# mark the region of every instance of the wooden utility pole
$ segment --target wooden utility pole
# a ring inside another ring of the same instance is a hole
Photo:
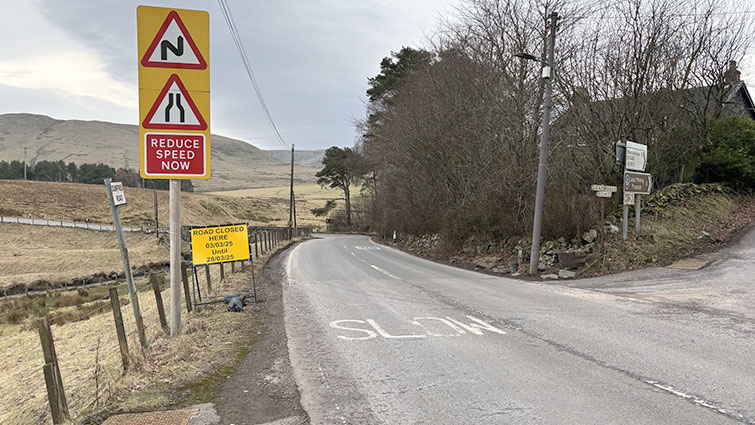
[[[294,146],[292,143],[291,152],[291,164],[290,187],[290,206],[289,210],[288,233],[288,239],[291,239],[292,235],[294,200]]]
[[[294,231],[294,236],[297,237],[298,237],[298,230],[296,213],[295,194],[292,194],[293,202],[293,211]]]

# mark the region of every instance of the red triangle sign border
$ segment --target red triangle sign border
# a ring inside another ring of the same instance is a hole
[[[141,65],[145,67],[171,68],[190,69],[195,69],[202,70],[207,68],[207,64],[199,49],[193,39],[191,35],[185,26],[179,15],[175,10],[171,10],[145,53],[141,61]],[[173,62],[160,62],[150,61],[149,59],[156,49],[160,41],[170,25],[171,21],[175,21],[186,38],[186,41],[200,63],[196,64],[189,64]]]
[[[200,130],[202,131],[207,129],[207,124],[182,82],[177,74],[172,74],[163,88],[157,97],[153,105],[150,109],[142,123],[142,127],[146,129],[181,130]],[[198,120],[198,124],[189,124],[185,125],[175,124],[156,124],[150,123],[162,101],[173,83],[176,83],[181,93]]]

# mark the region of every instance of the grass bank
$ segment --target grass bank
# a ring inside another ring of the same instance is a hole
[[[101,286],[4,300],[0,302],[0,320],[10,312],[27,309],[29,313],[12,325],[6,323],[4,332],[0,337],[0,350],[4,366],[0,371],[0,384],[3,394],[0,404],[0,423],[50,423],[42,367],[42,354],[34,319],[42,313],[50,318],[65,389],[72,415],[78,420],[86,419],[95,424],[110,413],[144,411],[191,402],[212,388],[211,384],[233,367],[253,343],[259,323],[252,306],[247,306],[242,313],[231,313],[221,304],[204,307],[198,312],[187,313],[182,294],[182,335],[170,338],[159,324],[155,297],[147,278],[140,278],[136,283],[149,346],[146,350],[141,350],[126,289],[120,284],[119,291],[130,356],[130,368],[124,376],[110,305],[105,298],[109,287]],[[251,269],[248,264],[243,272],[236,265],[236,273],[231,273],[231,265],[225,265],[225,279],[221,282],[219,265],[210,267],[214,294],[248,290],[252,284]],[[259,276],[266,261],[285,245],[281,244],[255,261],[255,276]],[[166,313],[170,318],[170,291],[164,285],[161,293]],[[200,278],[203,291],[208,292],[203,269]]]

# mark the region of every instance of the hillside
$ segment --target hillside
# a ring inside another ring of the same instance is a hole
[[[138,169],[139,163],[138,126],[97,121],[57,120],[48,116],[29,114],[0,114],[0,160],[24,160],[24,147],[27,147],[27,161],[32,166],[38,161],[44,160],[83,163],[104,163],[112,167]],[[212,134],[211,144],[212,156],[212,177],[208,180],[193,180],[196,191],[216,191],[255,187],[281,186],[288,182],[291,167],[247,142]],[[301,183],[314,183],[314,170],[301,167],[296,172],[296,180]]]
[[[322,160],[324,156],[325,150],[295,150],[294,155],[294,164],[312,168],[319,170],[322,168]],[[267,150],[266,153],[275,158],[285,163],[290,163],[290,150]]]

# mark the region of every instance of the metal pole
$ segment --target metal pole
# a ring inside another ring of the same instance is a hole
[[[180,215],[180,181],[177,179],[170,179],[169,195],[170,211],[170,313],[170,332],[171,336],[176,336],[180,334],[181,330],[181,240],[180,230],[181,228]]]
[[[641,195],[639,194],[635,194],[635,232],[636,236],[640,236],[641,214]]]
[[[289,210],[288,231],[288,239],[292,238],[293,213],[294,203],[294,180],[293,182],[294,176],[294,146],[292,143],[291,152],[291,164],[290,187],[290,206]]]
[[[114,225],[119,245],[129,292],[130,299],[137,329],[142,347],[147,347],[146,335],[144,331],[142,315],[140,310],[138,297],[128,256],[128,251],[126,245],[118,209],[114,203],[111,185],[112,178],[106,178],[104,180],[111,211],[113,217]]]
[[[623,240],[627,240],[628,232],[628,217],[629,207],[626,203],[623,206],[623,212],[622,233],[622,238]]]
[[[543,77],[545,85],[543,117],[542,118],[542,137],[540,149],[536,195],[530,263],[530,274],[536,274],[538,270],[542,216],[546,178],[546,172],[548,145],[549,127],[552,99],[552,85],[556,29],[558,14],[554,11],[550,16],[548,54],[546,66],[543,69]]]
[[[158,213],[158,199],[156,189],[153,181],[153,190],[154,208],[154,212],[155,230],[156,238],[159,239],[159,234]]]

